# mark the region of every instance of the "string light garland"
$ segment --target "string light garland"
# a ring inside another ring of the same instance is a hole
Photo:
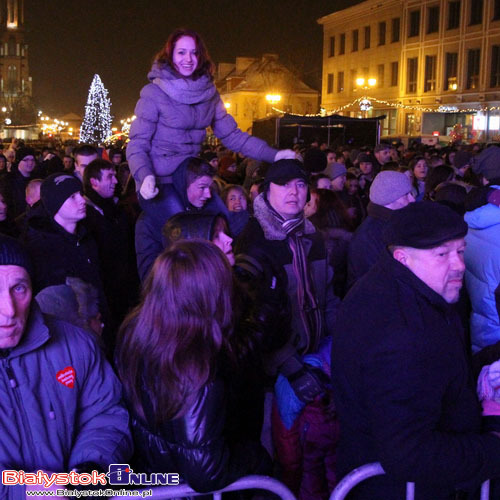
[[[475,113],[500,110],[500,106],[473,108],[459,108],[455,106],[440,106],[436,108],[418,105],[408,105],[396,102],[391,102],[367,96],[363,96],[358,98],[347,104],[327,112],[323,107],[319,113],[313,114],[306,114],[290,113],[275,107],[271,108],[278,113],[301,117],[320,117],[331,116],[354,106],[360,104],[364,101],[370,101],[379,104],[395,108],[420,111],[424,112],[447,113]]]
[[[108,91],[104,86],[99,76],[95,73],[90,87],[87,102],[85,108],[85,114],[80,133],[80,142],[103,144],[112,134],[111,128],[112,118],[110,111],[111,103],[108,97]]]

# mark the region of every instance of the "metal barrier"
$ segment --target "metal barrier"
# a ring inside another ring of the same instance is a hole
[[[220,500],[223,493],[242,490],[255,489],[268,491],[278,495],[281,500],[296,500],[295,496],[284,484],[277,480],[267,476],[250,475],[240,479],[218,491],[202,493],[196,492],[186,484],[175,486],[166,486],[147,488],[136,490],[140,495],[144,491],[152,490],[153,495],[145,498],[152,498],[156,500],[162,500],[186,498],[204,495],[212,495],[214,500]],[[125,496],[114,496],[113,499],[129,500],[135,497]],[[142,498],[142,496],[137,496],[134,498]]]
[[[355,469],[345,476],[338,484],[330,496],[328,500],[344,500],[349,492],[357,485],[368,478],[386,474],[380,463],[374,463],[366,464]],[[481,485],[481,491],[480,500],[489,500],[490,486],[490,481],[488,480]],[[409,481],[406,485],[406,500],[414,500],[415,496],[415,483]]]

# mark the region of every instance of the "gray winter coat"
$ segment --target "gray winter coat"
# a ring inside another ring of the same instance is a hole
[[[127,158],[132,173],[139,187],[147,175],[154,175],[159,183],[171,183],[171,176],[181,162],[187,158],[198,155],[206,134],[206,128],[210,126],[215,134],[227,148],[258,160],[273,162],[277,151],[260,139],[251,136],[239,130],[235,121],[227,112],[216,88],[208,75],[195,80],[181,77],[166,64],[154,63],[148,77],[151,83],[142,89],[135,111],[136,118],[132,123],[130,131],[130,141],[127,147]]]
[[[130,457],[132,450],[128,414],[121,402],[121,385],[95,342],[88,333],[70,324],[42,314],[33,300],[26,330],[19,344],[9,351],[3,351],[0,360],[0,416],[2,424],[0,435],[0,469],[35,471],[39,469],[55,472],[68,472],[74,467],[91,461],[106,470],[109,463],[122,463]],[[7,500],[25,500],[25,486],[11,486],[0,486],[0,498]]]

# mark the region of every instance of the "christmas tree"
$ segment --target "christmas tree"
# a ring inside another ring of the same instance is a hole
[[[112,118],[110,111],[111,103],[108,97],[108,91],[104,86],[99,76],[95,74],[91,84],[85,109],[85,116],[80,131],[80,142],[96,144],[103,144],[112,134],[111,128]]]

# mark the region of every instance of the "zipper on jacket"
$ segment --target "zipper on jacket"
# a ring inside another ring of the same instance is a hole
[[[32,467],[36,462],[35,458],[36,454],[36,448],[34,445],[33,436],[30,424],[30,421],[26,413],[19,390],[19,386],[13,370],[8,359],[3,359],[2,361],[5,367],[6,372],[9,379],[9,383],[13,392],[23,424],[23,429],[25,430],[27,442],[30,451],[24,449],[24,453],[28,452],[30,456],[29,458],[31,462],[30,464],[25,464],[26,467]]]

